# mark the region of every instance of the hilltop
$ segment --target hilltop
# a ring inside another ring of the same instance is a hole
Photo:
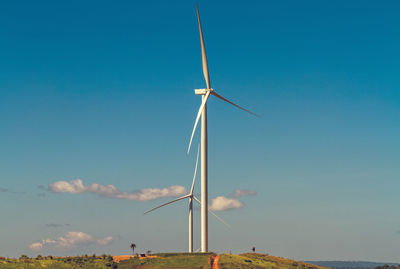
[[[145,269],[179,268],[196,269],[194,268],[227,269],[263,268],[276,269],[325,269],[325,267],[314,265],[307,263],[269,255],[265,254],[249,253],[237,254],[222,254],[218,255],[214,253],[159,253],[146,257],[139,257],[126,255],[113,257],[108,255],[96,256],[56,257],[49,256],[45,257],[29,258],[25,256],[18,259],[12,259],[4,258],[0,259],[0,268],[32,268],[30,269],[43,268],[54,269],[58,268],[67,269],[74,268],[97,269],[115,268],[126,269],[138,268]]]

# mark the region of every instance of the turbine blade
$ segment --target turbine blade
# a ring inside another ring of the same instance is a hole
[[[211,210],[209,209],[208,211],[212,214],[220,221],[228,227],[231,228],[231,226],[227,223],[220,217],[215,213]]]
[[[196,178],[198,165],[199,155],[200,144],[199,146],[198,144],[198,148],[196,162],[194,174],[192,184],[190,191],[190,194],[193,195],[193,192]]]
[[[196,2],[196,7],[197,17],[198,21],[200,38],[201,48],[202,60],[202,64],[203,72],[207,86],[207,89],[211,89],[211,87],[209,75],[208,65],[205,47],[204,41],[201,24],[200,19],[199,11],[198,10],[198,6]]]
[[[191,145],[196,128],[201,115],[203,111],[205,105],[207,101],[210,94],[210,90],[209,92],[208,90],[203,99],[197,115],[194,126],[191,136],[188,149],[187,154],[189,154]]]
[[[260,117],[259,115],[248,110],[230,101],[218,94],[214,91],[213,91],[210,93],[218,98],[222,99],[222,100],[231,104],[237,107],[238,108],[243,110],[255,116]]]
[[[231,226],[227,223],[220,217],[211,210],[208,207],[208,211],[212,214],[220,221],[228,227],[231,228]],[[201,203],[199,199],[195,196],[192,197],[196,200],[194,201],[197,201],[201,206]]]
[[[187,195],[180,197],[171,201],[156,207],[148,211],[144,212],[144,214],[150,213],[151,212],[159,208],[167,205],[178,201],[183,199],[191,197],[189,196],[191,195]]]

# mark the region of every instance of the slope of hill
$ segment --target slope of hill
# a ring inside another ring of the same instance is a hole
[[[35,258],[30,258],[24,255],[19,259],[9,258],[0,257],[0,269],[6,268],[9,269],[23,269],[27,268],[32,269],[42,268],[53,269],[66,269],[79,268],[96,269],[117,268],[117,264],[110,255],[94,256],[96,255],[91,256],[85,255],[81,256],[67,257],[55,257],[51,256],[43,257],[39,256]]]
[[[244,253],[239,255],[223,254],[220,255],[219,264],[219,268],[227,268],[231,269],[242,268],[259,268],[282,269],[323,269],[324,267],[314,265],[303,262],[288,259],[269,255],[265,254],[251,253]]]
[[[358,261],[304,261],[311,264],[332,268],[337,269],[369,269],[374,268],[378,266],[382,266],[386,264],[390,266],[395,265],[395,266],[399,264],[394,263],[374,262]]]

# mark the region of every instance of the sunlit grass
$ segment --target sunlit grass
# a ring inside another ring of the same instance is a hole
[[[9,269],[35,269],[39,268],[56,269],[69,269],[73,268],[94,269],[106,269],[110,268],[131,269],[137,268],[146,269],[180,268],[195,269],[201,269],[211,268],[211,260],[218,254],[212,253],[157,253],[145,258],[133,257],[126,260],[122,260],[118,263],[114,261],[112,256],[108,255],[96,256],[90,256],[86,255],[71,257],[54,257],[50,256],[46,257],[29,258],[25,256],[17,259],[0,258],[0,269],[6,268]],[[271,256],[267,254],[247,253],[237,255],[231,254],[221,254],[219,258],[219,269],[238,269],[251,268],[255,269],[259,268],[274,269],[326,269],[322,267],[301,262],[279,257]]]

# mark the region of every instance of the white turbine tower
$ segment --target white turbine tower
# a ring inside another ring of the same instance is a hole
[[[210,94],[243,110],[253,115],[258,116],[258,115],[244,108],[237,105],[218,94],[211,88],[207,59],[204,41],[198,8],[196,3],[197,20],[198,20],[200,38],[202,61],[202,67],[207,89],[195,89],[195,95],[202,95],[202,102],[198,111],[188,148],[188,153],[189,153],[194,134],[201,115],[202,118],[201,131],[201,252],[208,252],[208,162],[207,127],[207,101],[210,95]]]
[[[188,198],[189,200],[189,241],[188,239],[189,244],[189,248],[188,250],[190,253],[193,252],[193,200],[194,200],[200,204],[201,204],[200,200],[194,195],[194,189],[197,172],[198,163],[199,155],[199,149],[198,149],[195,168],[194,174],[191,187],[189,194],[183,196],[166,203],[156,207],[144,213],[145,214],[149,213],[157,209],[172,203]],[[213,211],[209,210],[216,218],[226,225],[229,226],[226,222],[214,213]]]

